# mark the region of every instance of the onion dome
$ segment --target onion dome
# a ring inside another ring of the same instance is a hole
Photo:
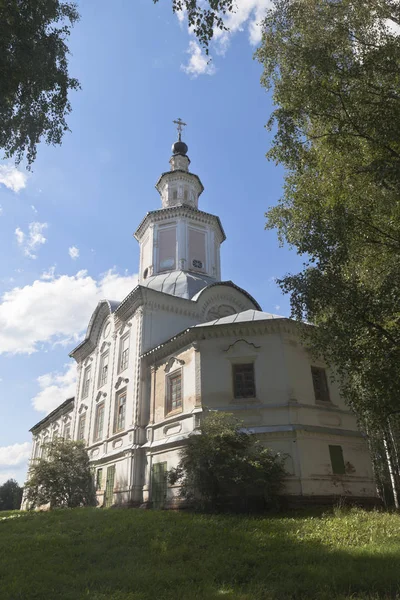
[[[172,145],[172,151],[173,155],[181,155],[186,156],[188,151],[188,146],[183,141],[179,140]]]

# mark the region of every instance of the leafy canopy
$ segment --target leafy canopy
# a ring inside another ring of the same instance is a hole
[[[12,479],[8,479],[7,481],[0,486],[0,511],[7,510],[18,510],[21,505],[22,496],[23,492],[23,488],[19,486],[16,480]]]
[[[263,508],[273,503],[281,488],[285,472],[282,458],[265,447],[244,429],[244,425],[231,415],[218,412],[208,413],[201,423],[199,435],[192,435],[181,452],[181,457],[178,467],[170,471],[168,476],[171,484],[180,484],[180,496],[199,509],[224,510],[228,509],[241,510],[248,510],[254,507]]]
[[[59,0],[0,0],[0,146],[4,151],[6,158],[14,157],[18,164],[25,155],[29,165],[36,158],[37,146],[42,139],[49,144],[60,144],[64,133],[68,128],[65,117],[72,110],[68,98],[68,92],[79,88],[78,80],[70,77],[68,71],[68,48],[66,42],[72,27],[79,17],[75,3]]]
[[[88,454],[82,442],[67,440],[58,438],[44,445],[44,457],[33,462],[29,470],[27,483],[25,485],[25,497],[30,508],[37,507],[50,503],[50,508],[72,508],[80,506],[96,506],[96,498],[93,480],[90,468]]]
[[[400,42],[394,26],[400,24],[400,6],[398,2],[387,0],[276,0],[264,23],[263,41],[256,55],[264,67],[262,82],[265,87],[272,88],[276,107],[267,125],[276,133],[268,157],[286,166],[284,194],[279,203],[268,211],[268,227],[277,229],[280,240],[293,246],[307,258],[303,271],[280,280],[283,291],[290,292],[294,317],[319,325],[307,331],[313,350],[338,368],[347,397],[358,413],[378,422],[398,407],[400,351],[400,75]]]

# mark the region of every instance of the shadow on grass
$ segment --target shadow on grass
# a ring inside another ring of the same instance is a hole
[[[300,517],[252,519],[244,517],[191,515],[171,512],[75,510],[35,515],[14,521],[0,523],[0,600],[155,600],[283,600],[380,599],[399,598],[400,547],[395,539],[388,546],[372,542],[361,548],[354,546],[344,550],[327,541],[309,540],[304,534],[303,521]],[[308,522],[308,529],[312,532],[312,523]]]

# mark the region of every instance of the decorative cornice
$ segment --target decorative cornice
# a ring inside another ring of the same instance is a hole
[[[116,391],[117,390],[123,381],[126,385],[129,381],[129,378],[125,378],[120,376],[116,382],[114,387],[115,387]]]
[[[201,221],[201,222],[214,225],[220,236],[220,244],[226,239],[226,236],[219,217],[183,204],[148,212],[142,221],[134,234],[135,239],[139,241],[150,223],[159,222],[172,218],[187,217]]]
[[[169,359],[164,369],[164,370],[168,374],[176,361],[181,366],[185,364],[185,361],[174,356],[170,358]]]

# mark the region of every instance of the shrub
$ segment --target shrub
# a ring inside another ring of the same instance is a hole
[[[277,498],[282,486],[285,473],[282,457],[264,446],[245,430],[243,423],[228,414],[217,412],[208,414],[203,420],[198,434],[194,433],[189,439],[187,444],[181,451],[180,461],[177,468],[170,470],[168,474],[169,484],[180,484],[180,496],[196,509],[218,511],[224,510],[243,511],[261,510],[276,504]]]

